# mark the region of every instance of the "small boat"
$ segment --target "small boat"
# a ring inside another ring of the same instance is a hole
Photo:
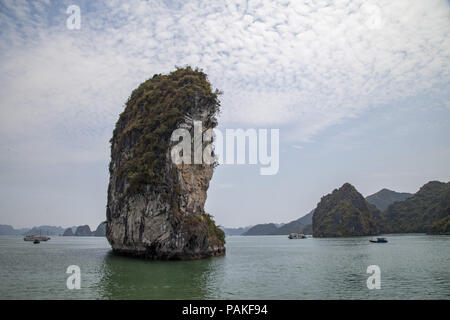
[[[48,230],[47,233],[47,237],[45,234],[43,237],[41,230],[39,236],[34,234],[25,236],[24,239],[24,241],[29,241],[34,242],[35,240],[42,241],[47,241],[51,239],[48,235]]]
[[[290,239],[304,239],[307,237],[303,234],[296,233],[292,233],[287,237]]]
[[[29,235],[24,237],[24,241],[28,241],[33,242],[36,240],[41,241],[47,241],[51,239],[50,237],[46,236]]]
[[[35,244],[39,244],[41,242],[37,239],[36,239],[32,242]]]
[[[388,242],[387,239],[383,238],[376,238],[376,240],[368,240],[372,243],[386,243]]]

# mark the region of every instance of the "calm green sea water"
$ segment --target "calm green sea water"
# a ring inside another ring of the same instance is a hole
[[[317,239],[291,240],[284,236],[227,237],[227,256],[197,261],[171,261],[167,262],[149,261],[115,256],[110,253],[110,248],[105,238],[53,237],[49,242],[36,245],[23,241],[22,237],[0,237],[0,299],[7,299],[450,299],[450,236],[404,235],[388,235],[388,244],[370,244],[367,238]],[[66,270],[69,265],[78,265],[81,269],[81,290],[69,290],[66,286]],[[381,290],[367,290],[366,281],[369,275],[366,271],[368,265],[378,265],[381,269]]]

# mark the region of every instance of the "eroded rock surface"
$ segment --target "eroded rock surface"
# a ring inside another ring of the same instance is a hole
[[[224,233],[215,224],[211,216],[205,213],[204,206],[210,181],[212,177],[215,164],[176,164],[172,162],[170,150],[174,143],[169,140],[173,131],[181,126],[189,130],[193,134],[193,120],[202,121],[203,131],[217,126],[216,114],[219,110],[218,91],[213,91],[204,72],[188,68],[178,69],[168,75],[157,75],[143,83],[132,93],[116,125],[111,142],[110,181],[108,191],[107,218],[106,236],[114,251],[118,253],[155,259],[196,259],[225,254]]]
[[[335,237],[364,236],[375,235],[379,233],[377,223],[380,219],[380,211],[373,205],[366,201],[362,195],[349,183],[345,183],[342,187],[323,197],[314,211],[312,222],[313,237]]]
[[[91,236],[92,234],[92,233],[89,226],[88,225],[84,225],[82,226],[78,226],[74,235],[75,236]]]

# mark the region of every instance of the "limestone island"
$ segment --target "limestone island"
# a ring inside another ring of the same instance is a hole
[[[217,227],[211,215],[207,214],[204,209],[208,188],[216,163],[188,164],[175,164],[171,157],[171,149],[174,144],[171,140],[172,133],[181,126],[189,131],[193,140],[194,120],[201,121],[203,132],[217,126],[217,115],[220,109],[219,90],[213,90],[205,74],[200,70],[187,67],[179,68],[167,75],[156,74],[133,91],[115,127],[111,141],[111,159],[109,167],[110,177],[108,191],[106,236],[115,253],[152,259],[171,260],[197,259],[225,255],[225,236],[223,231]]]

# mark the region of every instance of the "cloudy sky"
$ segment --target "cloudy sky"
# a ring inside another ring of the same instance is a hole
[[[207,209],[222,226],[242,226],[266,222],[287,222],[303,215],[313,209],[322,196],[345,182],[353,183],[364,196],[385,187],[399,191],[414,192],[429,180],[450,181],[450,2],[442,0],[334,1],[224,1],[58,1],[34,1],[0,0],[0,223],[21,227],[45,224],[69,226],[89,223],[92,229],[105,218],[106,194],[108,180],[109,142],[115,122],[133,88],[154,74],[170,72],[176,66],[192,65],[200,67],[208,74],[213,86],[223,91],[220,128],[280,128],[280,170],[276,176],[260,176],[258,166],[240,166],[224,165],[217,168],[208,193]],[[77,4],[81,11],[81,30],[71,30],[66,27],[67,7]]]

